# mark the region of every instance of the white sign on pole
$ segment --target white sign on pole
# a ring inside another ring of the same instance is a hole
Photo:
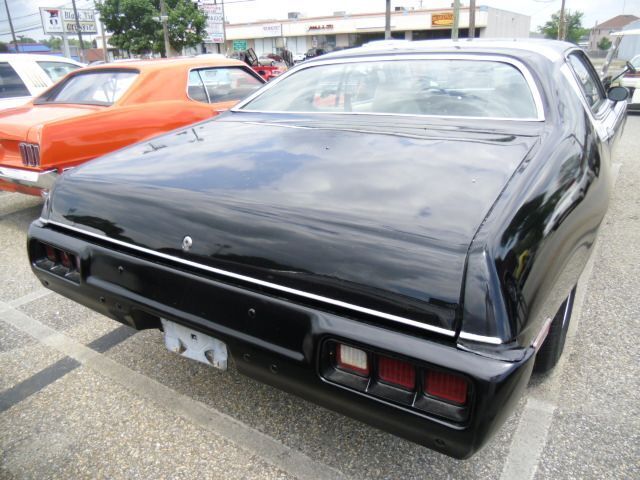
[[[225,43],[224,32],[224,22],[222,5],[216,4],[210,0],[204,0],[199,2],[198,6],[201,11],[206,14],[207,18],[205,43]]]
[[[57,8],[41,7],[40,12],[44,33],[77,33],[77,26],[73,8]],[[82,33],[91,34],[97,34],[97,30],[94,12],[92,9],[77,9],[80,28]]]

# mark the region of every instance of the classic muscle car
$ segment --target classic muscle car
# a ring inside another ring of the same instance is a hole
[[[619,86],[606,92],[586,55],[572,44],[552,41],[477,41],[467,42],[393,42],[335,53],[299,64],[221,116],[116,152],[64,174],[56,183],[27,239],[32,269],[45,286],[134,328],[162,328],[168,349],[223,369],[230,357],[240,372],[454,457],[467,458],[486,443],[512,411],[534,368],[546,372],[556,364],[564,346],[577,281],[592,251],[611,189],[611,152],[625,121],[627,91]]]
[[[199,58],[140,61],[100,65],[75,71],[25,106],[10,109],[0,113],[0,189],[36,195],[50,188],[56,177],[65,170],[114,150],[177,128],[214,116],[230,107],[262,85],[264,81],[241,62],[220,57],[203,59]]]

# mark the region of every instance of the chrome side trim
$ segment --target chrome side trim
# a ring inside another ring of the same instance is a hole
[[[368,115],[399,116],[422,118],[457,118],[491,120],[526,121],[544,121],[545,119],[542,97],[533,77],[527,67],[520,61],[504,55],[494,55],[483,53],[467,53],[463,54],[441,53],[418,54],[414,53],[398,53],[394,55],[387,54],[320,60],[315,60],[309,63],[301,63],[277,77],[230,109],[234,112],[297,114],[334,115]],[[461,60],[488,61],[510,64],[522,74],[532,94],[537,113],[536,118],[484,117],[464,117],[429,115],[372,113],[360,112],[308,112],[286,111],[263,111],[242,108],[289,76],[302,70],[319,66],[336,64],[407,60],[428,60],[430,59]]]
[[[142,247],[110,238],[103,235],[47,219],[42,218],[38,219],[44,224],[52,225],[86,235],[133,250],[174,262],[233,279],[302,297],[365,314],[428,331],[451,337],[455,337],[455,331],[422,323],[417,321],[356,305],[292,288],[208,266]]]
[[[533,341],[531,345],[536,351],[541,347],[549,332],[552,322],[553,318],[547,318],[538,334]],[[570,305],[568,301],[565,310],[565,318]]]
[[[0,180],[15,184],[33,188],[50,189],[58,176],[57,170],[38,171],[18,169],[5,167],[0,166]]]
[[[489,344],[496,345],[504,344],[503,340],[497,337],[492,337],[479,335],[465,332],[461,331],[459,335],[460,339]]]

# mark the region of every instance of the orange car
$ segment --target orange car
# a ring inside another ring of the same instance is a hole
[[[78,70],[70,74],[31,102],[21,107],[10,109],[0,113],[0,189],[36,195],[49,189],[57,176],[65,170],[114,150],[176,128],[209,118],[229,108],[262,85],[264,81],[243,62],[222,57],[137,61],[99,65]]]

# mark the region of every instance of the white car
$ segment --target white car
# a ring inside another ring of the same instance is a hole
[[[640,110],[640,54],[635,56],[629,61],[634,67],[636,71],[635,73],[627,73],[619,79],[619,84],[627,88],[630,93],[629,110],[637,111]]]
[[[25,104],[33,97],[40,94],[68,73],[84,66],[81,62],[66,58],[52,55],[18,54],[0,54],[0,111]]]

